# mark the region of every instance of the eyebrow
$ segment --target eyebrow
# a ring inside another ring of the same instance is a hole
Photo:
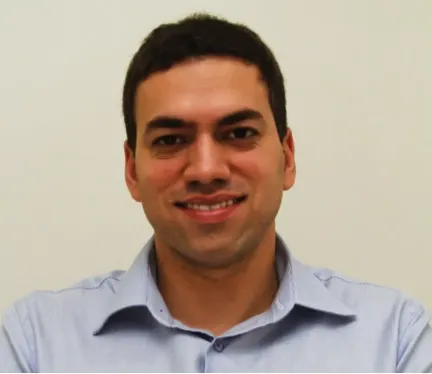
[[[170,116],[163,116],[158,116],[148,122],[146,126],[145,134],[149,134],[153,131],[160,129],[178,129],[190,126],[196,125],[196,122],[192,121],[187,121],[181,118]],[[217,126],[220,127],[231,126],[242,122],[248,120],[262,120],[263,118],[262,114],[258,111],[252,109],[246,108],[231,113],[220,118],[216,122]]]

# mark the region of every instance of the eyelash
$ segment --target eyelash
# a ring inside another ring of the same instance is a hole
[[[258,134],[257,130],[253,129],[254,128],[243,127],[239,127],[228,132],[228,135],[224,134],[223,139],[231,140],[235,141],[236,140],[247,140],[250,138],[256,137]],[[185,143],[185,141],[181,142],[182,143],[175,142],[175,144],[161,144],[161,140],[162,141],[172,138],[176,138],[175,140],[181,139],[183,138],[184,140],[184,137],[178,135],[172,134],[168,135],[165,135],[158,138],[154,140],[152,144],[153,146],[168,147],[178,146],[180,144]],[[235,136],[235,132],[239,131],[239,130],[244,132],[249,133],[249,135],[241,138],[231,137],[233,133]]]

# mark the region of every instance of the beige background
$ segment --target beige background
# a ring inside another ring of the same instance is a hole
[[[432,307],[430,272],[432,261],[432,149],[432,1],[409,0],[307,1],[171,1],[45,0],[31,1],[1,0],[0,5],[0,164],[0,311],[33,289],[59,289],[92,274],[128,267],[151,232],[140,207],[131,200],[124,185],[122,143],[125,137],[121,113],[121,90],[127,64],[144,36],[160,22],[174,20],[192,11],[207,10],[246,23],[259,32],[273,49],[281,63],[287,82],[289,122],[296,138],[298,169],[297,187],[286,194],[277,227],[298,258],[313,265],[329,267],[357,278],[401,289]]]

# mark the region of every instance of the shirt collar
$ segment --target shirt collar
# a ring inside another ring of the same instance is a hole
[[[296,260],[281,237],[277,235],[276,247],[278,271],[280,278],[280,285],[277,297],[275,302],[287,307],[282,309],[290,310],[295,305],[322,312],[337,315],[343,317],[353,317],[357,314],[333,293],[327,289],[323,281],[318,278],[315,273],[316,270]]]
[[[102,304],[99,312],[95,314],[95,319],[93,325],[93,334],[96,335],[103,329],[113,316],[126,309],[136,307],[145,307],[161,323],[168,325],[172,325],[172,319],[167,312],[167,308],[159,292],[154,278],[155,270],[154,245],[154,238],[151,238],[145,245],[135,259],[132,265],[128,271],[124,273],[122,277],[109,293],[103,295]]]
[[[277,234],[276,247],[276,263],[280,281],[279,290],[272,308],[275,320],[283,317],[295,306],[300,306],[317,311],[344,317],[354,317],[356,313],[327,289],[324,284],[315,274],[313,269],[297,261],[292,255],[281,237]],[[155,280],[154,240],[152,237],[143,248],[129,269],[110,293],[104,295],[101,307],[98,312],[92,325],[94,335],[98,334],[114,315],[127,308],[140,307],[146,307],[156,320],[164,325],[173,326],[174,322],[158,290]]]

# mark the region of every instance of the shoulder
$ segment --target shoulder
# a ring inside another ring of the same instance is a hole
[[[342,305],[351,312],[350,318],[336,328],[332,322],[327,332],[334,332],[343,338],[346,344],[351,344],[361,352],[368,352],[379,360],[389,359],[397,372],[427,372],[432,370],[432,330],[430,324],[431,315],[429,310],[417,299],[400,290],[353,278],[332,270],[319,268],[303,265],[309,275],[314,279],[313,283],[321,285],[318,289],[324,290],[325,300],[330,301],[332,305]],[[324,318],[322,323],[328,323],[328,319]]]
[[[379,308],[387,305],[391,306],[398,303],[408,304],[414,309],[422,308],[420,302],[409,295],[400,290],[386,286],[371,282],[360,280],[329,269],[317,268],[309,267],[314,275],[330,293],[334,294],[344,302],[353,308],[371,307],[375,307]]]
[[[365,324],[382,323],[386,323],[388,328],[393,328],[400,341],[405,337],[409,335],[410,330],[414,328],[422,329],[427,327],[431,317],[430,312],[426,306],[417,299],[406,293],[400,290],[385,286],[369,282],[359,280],[328,269],[313,268],[309,267],[314,275],[330,293],[352,310],[353,310],[358,317],[359,322],[363,321]]]
[[[103,308],[104,302],[109,295],[115,293],[117,287],[124,275],[124,271],[114,271],[109,273],[87,278],[67,288],[51,291],[35,291],[13,303],[2,315],[2,326],[0,332],[0,355],[3,361],[1,365],[5,367],[19,368],[20,371],[33,372],[37,371],[39,347],[42,343],[45,347],[54,347],[65,335],[72,340],[73,334],[85,336],[92,327],[91,323],[97,315],[98,311]]]
[[[98,293],[106,293],[115,292],[116,285],[121,281],[125,273],[126,272],[118,270],[107,273],[93,276],[85,278],[74,284],[68,287],[52,290],[41,290],[35,291],[20,299],[15,303],[15,307],[23,304],[43,302],[62,302],[70,300],[74,300],[81,298],[85,298],[89,296],[93,296]]]
[[[90,313],[98,307],[98,303],[102,303],[107,296],[116,292],[116,288],[126,272],[122,271],[113,271],[108,273],[98,275],[86,278],[68,287],[56,290],[40,290],[32,292],[19,299],[8,308],[3,314],[2,321],[5,329],[19,330],[20,327],[27,335],[34,324],[32,321],[45,321],[72,318]]]

